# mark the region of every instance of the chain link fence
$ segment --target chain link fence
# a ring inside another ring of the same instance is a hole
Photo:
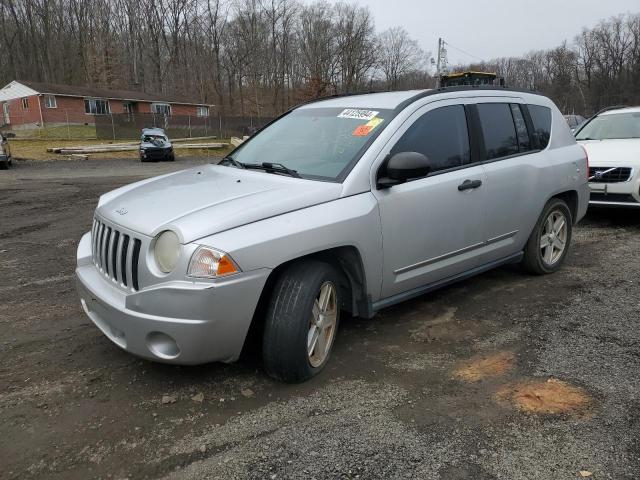
[[[47,109],[42,117],[37,113],[12,114],[8,119],[0,116],[0,127],[3,131],[15,133],[17,138],[34,139],[68,139],[72,140],[93,139],[109,141],[120,140],[139,140],[143,128],[163,128],[170,138],[192,138],[213,136],[222,139],[238,136],[250,135],[273,119],[272,117],[232,116],[215,115],[204,117],[198,116],[149,114],[145,113],[90,115],[80,112],[62,109]]]

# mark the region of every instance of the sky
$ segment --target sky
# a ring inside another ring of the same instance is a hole
[[[585,27],[595,26],[600,20],[624,13],[640,13],[640,0],[425,0],[349,0],[363,6],[368,6],[373,14],[378,32],[394,26],[403,26],[420,45],[422,49],[436,55],[438,37],[442,37],[451,45],[447,49],[449,64],[468,63],[506,56],[520,56],[530,51],[556,47],[565,40],[571,41]],[[462,53],[452,47],[460,49],[467,53]]]

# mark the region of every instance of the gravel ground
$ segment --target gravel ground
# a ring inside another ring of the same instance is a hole
[[[155,364],[132,357],[111,344],[81,312],[74,286],[74,257],[77,241],[88,228],[99,194],[140,178],[211,161],[205,158],[190,158],[171,163],[143,164],[130,160],[70,162],[17,162],[16,168],[0,175],[0,479],[169,478],[269,478],[571,479],[576,478],[619,479],[640,476],[640,337],[637,312],[640,301],[640,212],[593,211],[574,231],[574,245],[564,269],[551,276],[531,277],[514,267],[502,268],[380,312],[374,320],[343,318],[332,361],[321,375],[303,385],[283,385],[270,380],[262,371],[257,353],[249,350],[237,364],[184,367]]]

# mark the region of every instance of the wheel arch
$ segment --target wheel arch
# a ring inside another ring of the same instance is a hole
[[[553,198],[558,198],[564,201],[568,206],[571,213],[572,219],[572,223],[577,224],[578,203],[578,192],[575,190],[566,190],[568,191],[561,192],[551,197],[549,200]]]
[[[370,297],[367,292],[366,277],[362,255],[356,246],[350,245],[345,245],[321,250],[290,259],[278,265],[269,275],[262,290],[258,303],[253,316],[245,344],[245,349],[249,345],[257,345],[261,338],[264,325],[264,319],[271,293],[278,278],[291,265],[306,260],[317,260],[328,263],[334,267],[343,281],[340,286],[342,301],[342,309],[346,310],[353,316],[358,316],[369,318],[373,316]]]

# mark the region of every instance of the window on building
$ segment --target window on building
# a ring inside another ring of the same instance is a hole
[[[56,97],[52,95],[46,95],[45,97],[44,95],[44,100],[45,108],[57,108],[57,106]]]
[[[166,116],[170,116],[171,114],[171,107],[169,104],[163,103],[153,103],[152,106],[152,113],[159,114]]]
[[[509,104],[505,103],[485,103],[477,106],[483,134],[486,153],[486,159],[489,160],[516,154],[519,152],[518,141],[516,130]]]
[[[551,129],[552,117],[551,110],[547,107],[529,104],[528,107],[531,117],[534,129],[534,137],[536,140],[538,148],[544,149],[548,146],[551,134]]]
[[[105,115],[110,113],[109,102],[103,99],[85,99],[85,112],[88,114],[101,115]]]
[[[199,108],[198,106],[196,111],[198,117],[208,117],[209,115],[209,108],[200,106]]]
[[[466,118],[464,107],[459,105],[436,108],[426,113],[415,122],[404,134],[392,149],[391,154],[403,152],[418,152],[427,156],[432,164],[432,171],[435,171],[462,166],[470,161],[470,149]]]
[[[22,109],[24,110],[28,110],[29,108],[29,98],[27,97],[25,97],[21,99],[22,105]]]

